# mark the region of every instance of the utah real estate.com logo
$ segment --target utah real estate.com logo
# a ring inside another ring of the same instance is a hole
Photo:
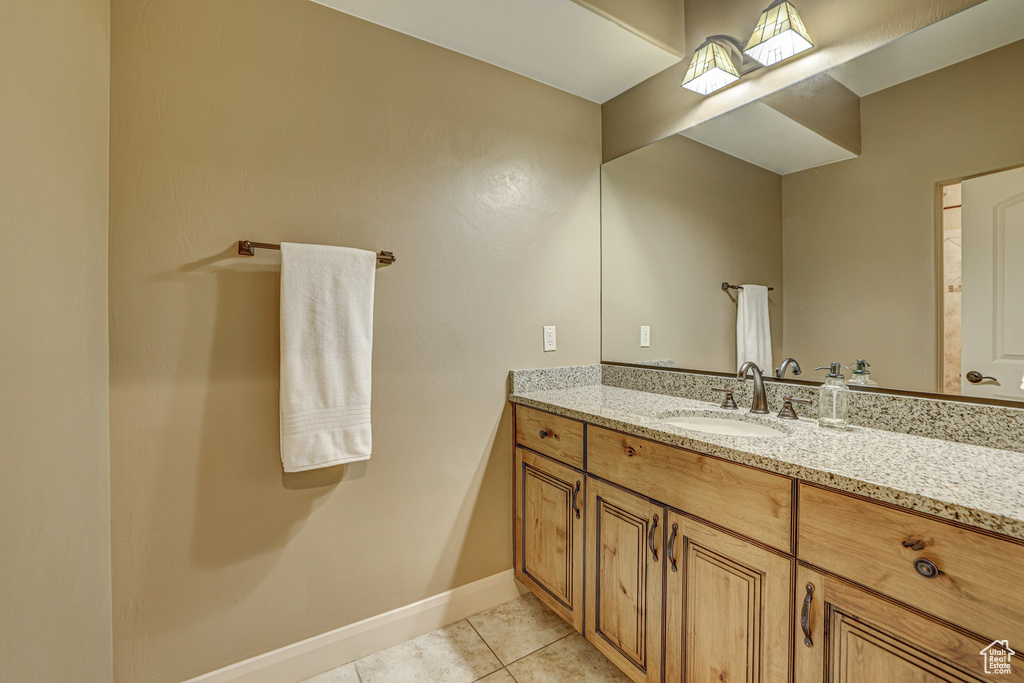
[[[984,658],[984,673],[989,674],[1011,674],[1012,668],[1011,661],[1011,657],[1016,654],[1009,646],[1007,640],[996,640],[979,652]]]

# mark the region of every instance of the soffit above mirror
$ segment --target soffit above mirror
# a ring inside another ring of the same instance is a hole
[[[318,3],[525,76],[597,103],[602,103],[680,61],[682,57],[663,42],[645,39],[623,21],[613,21],[609,12],[595,6],[594,11],[572,0],[391,0],[314,0]]]

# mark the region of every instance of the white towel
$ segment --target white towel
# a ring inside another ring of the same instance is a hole
[[[369,459],[372,449],[370,409],[374,283],[377,256],[374,252],[338,247],[283,243],[281,285],[281,366],[280,389],[281,455],[285,472],[295,472]]]
[[[738,297],[736,334],[737,340],[737,370],[744,362],[753,361],[766,376],[773,373],[772,351],[768,304],[768,290],[766,286],[746,284],[739,290]]]

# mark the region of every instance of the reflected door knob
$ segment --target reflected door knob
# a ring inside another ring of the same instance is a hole
[[[993,377],[983,376],[980,372],[974,371],[969,371],[966,375],[966,379],[973,384],[976,384],[986,380],[999,381]]]

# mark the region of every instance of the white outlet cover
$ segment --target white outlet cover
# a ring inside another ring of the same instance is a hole
[[[640,326],[640,344],[641,348],[650,348],[650,326]]]
[[[547,352],[556,350],[556,326],[543,326],[544,347],[544,351]]]

